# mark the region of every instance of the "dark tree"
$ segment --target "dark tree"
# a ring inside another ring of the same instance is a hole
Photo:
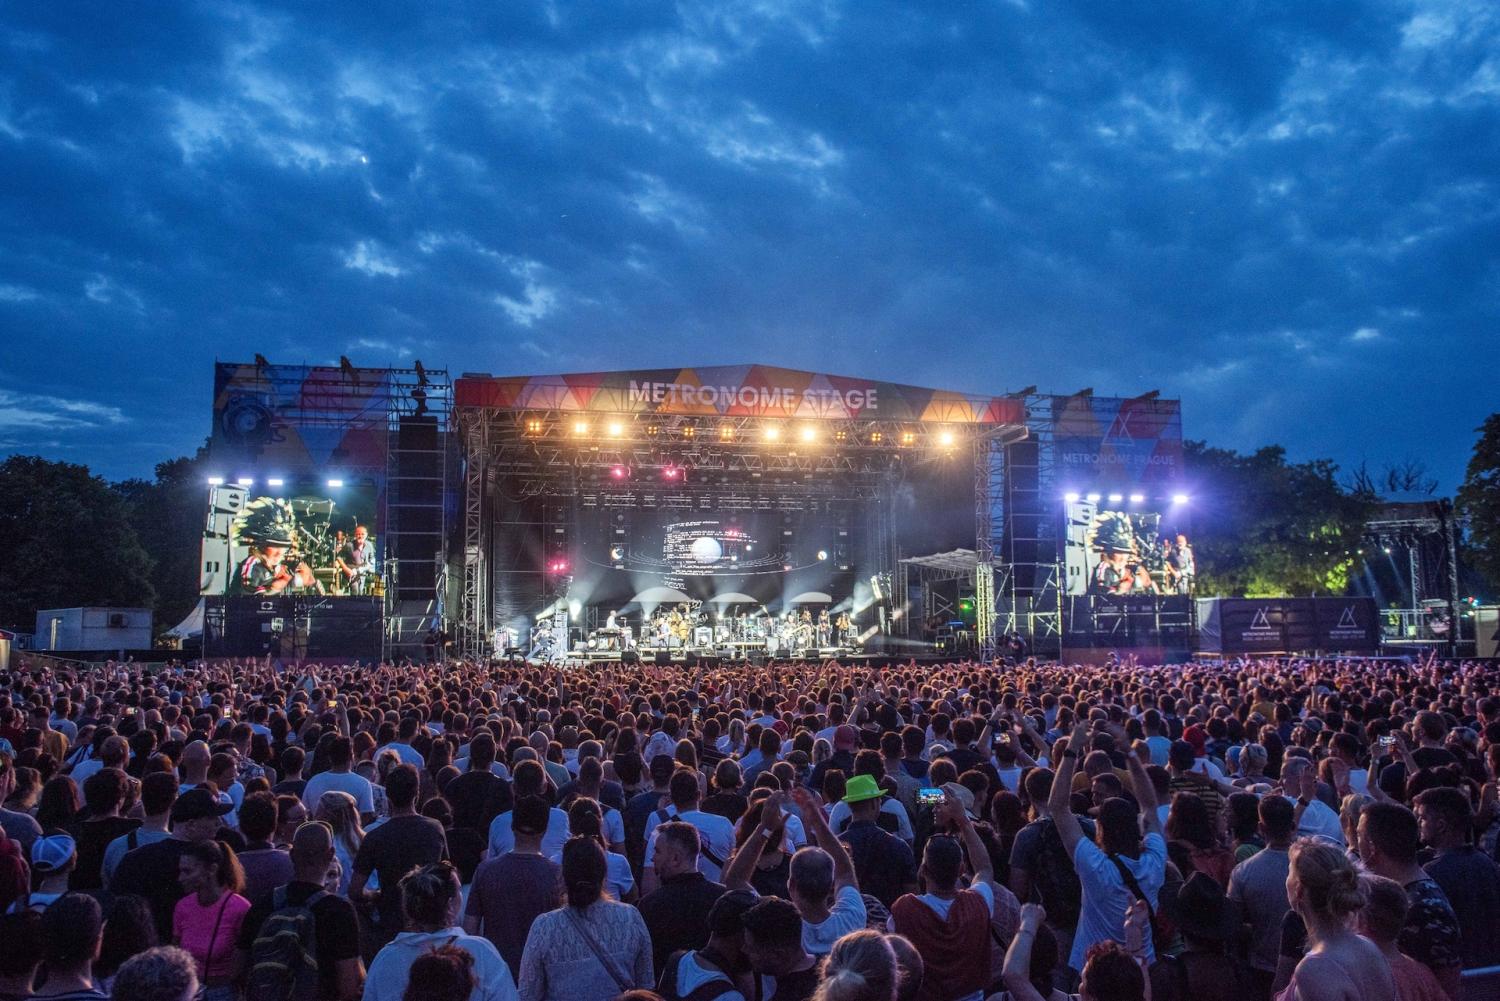
[[[1478,429],[1479,436],[1467,467],[1465,479],[1458,492],[1457,499],[1460,513],[1467,522],[1467,536],[1464,555],[1467,562],[1486,579],[1492,590],[1500,589],[1500,412],[1489,416]]]
[[[0,598],[0,626],[30,633],[37,609],[75,606],[154,607],[156,596],[150,580],[152,562],[129,521],[125,501],[102,478],[91,475],[87,467],[28,456],[14,456],[0,463]]]
[[[182,457],[158,464],[155,469],[155,481],[131,480],[116,484],[115,488],[125,501],[129,519],[141,543],[152,558],[151,583],[157,595],[156,611],[158,627],[167,628],[182,620],[198,601],[200,548],[206,510],[207,492],[203,462],[207,451],[201,447],[194,458]]]
[[[1289,464],[1282,446],[1268,446],[1248,455],[1191,441],[1185,443],[1187,464],[1196,485],[1193,526],[1199,595],[1269,596],[1344,593],[1373,498],[1339,486],[1336,466],[1326,459]]]

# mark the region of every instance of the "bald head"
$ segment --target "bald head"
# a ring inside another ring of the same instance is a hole
[[[294,835],[290,852],[290,856],[299,881],[321,883],[334,856],[333,837],[331,827],[323,821],[310,821],[299,826]]]
[[[180,763],[183,781],[198,784],[206,780],[207,772],[213,755],[207,743],[201,740],[189,743],[183,750]]]

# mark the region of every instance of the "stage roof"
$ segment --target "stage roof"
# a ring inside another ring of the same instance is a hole
[[[923,422],[982,425],[1023,425],[1026,411],[1020,398],[967,395],[963,393],[760,365],[502,377],[466,374],[454,382],[454,400],[456,408],[636,414]]]

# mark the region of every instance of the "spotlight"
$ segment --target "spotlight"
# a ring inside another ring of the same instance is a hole
[[[1388,555],[1393,552],[1390,546],[1383,547],[1383,552]]]
[[[207,478],[207,484],[216,486],[224,484],[225,480],[222,476],[211,476]]]
[[[816,438],[817,434],[815,428],[810,426],[802,427],[801,434],[801,440],[804,442],[813,442]]]
[[[1180,505],[1188,503],[1189,499],[1188,495],[1181,493],[1174,493],[1171,498],[1171,502],[1175,505]]]
[[[1063,498],[1065,502],[1070,504],[1077,503],[1081,496],[1075,491],[1071,491],[1064,494]]]
[[[527,434],[540,434],[543,429],[543,424],[541,420],[537,419],[528,419],[525,425]]]
[[[344,484],[344,480],[337,478],[331,478],[326,481],[327,487],[333,489],[343,488]]]
[[[589,426],[586,421],[576,421],[573,425],[573,431],[575,435],[586,435],[589,431]]]
[[[271,478],[266,481],[269,487],[278,488],[284,486],[284,479],[280,478]]]
[[[609,436],[614,437],[618,437],[622,435],[624,430],[623,425],[618,422],[612,422],[608,424],[607,429]]]
[[[570,616],[576,618],[580,616],[582,611],[582,607],[581,602],[571,601],[568,606]]]
[[[720,439],[724,441],[732,440],[734,436],[734,428],[727,426],[720,428],[719,435]]]
[[[1133,504],[1139,504],[1144,502],[1145,498],[1143,494],[1139,493],[1132,493],[1129,497],[1130,502]]]
[[[875,431],[870,434],[869,441],[873,444],[880,444],[883,440],[883,434],[879,431]]]
[[[819,550],[816,555],[819,561],[827,561],[829,553],[825,550]]]
[[[1098,503],[1101,499],[1101,495],[1097,492],[1089,492],[1086,498],[1089,503]]]
[[[678,467],[672,466],[663,467],[662,475],[665,480],[675,481],[683,477],[683,470]]]
[[[648,437],[657,437],[661,429],[656,425],[648,425],[646,429],[646,433]]]
[[[682,437],[686,439],[690,439],[695,437],[696,429],[693,425],[686,425],[682,427],[681,432]]]
[[[1123,495],[1119,493],[1110,493],[1107,499],[1112,503],[1120,503],[1123,499]]]
[[[779,439],[780,435],[780,429],[774,425],[769,425],[764,428],[763,433],[764,438],[768,441],[775,441]]]
[[[846,442],[848,438],[848,432],[844,430],[837,430],[834,436],[836,441],[840,443]]]
[[[901,436],[901,445],[910,445],[914,443],[916,439],[915,433],[910,431],[904,431]]]
[[[954,444],[955,438],[954,434],[950,431],[945,431],[939,432],[938,439],[938,444],[942,447],[950,447]]]
[[[254,484],[253,478],[249,477],[239,477],[236,481],[237,485],[244,487],[248,487]]]
[[[622,480],[626,478],[627,474],[627,470],[624,466],[616,465],[610,468],[610,475],[613,480]]]

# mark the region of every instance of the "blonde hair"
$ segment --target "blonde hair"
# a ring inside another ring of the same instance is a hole
[[[835,942],[823,966],[820,982],[812,1001],[893,1001],[898,983],[898,967],[894,951],[881,933],[870,930],[859,930],[846,935]]]
[[[1354,844],[1354,834],[1357,829],[1360,816],[1366,806],[1373,802],[1373,798],[1367,795],[1355,793],[1349,793],[1343,797],[1339,813],[1341,827],[1350,844]]]
[[[316,803],[310,820],[326,823],[333,833],[335,841],[343,846],[351,857],[358,852],[364,837],[364,832],[361,826],[356,800],[351,794],[337,790],[328,790],[321,795]]]
[[[1311,838],[1301,838],[1292,845],[1290,852],[1291,873],[1301,891],[1300,896],[1307,913],[1318,914],[1342,920],[1359,911],[1366,904],[1366,891],[1361,882],[1361,869],[1337,846]]]

